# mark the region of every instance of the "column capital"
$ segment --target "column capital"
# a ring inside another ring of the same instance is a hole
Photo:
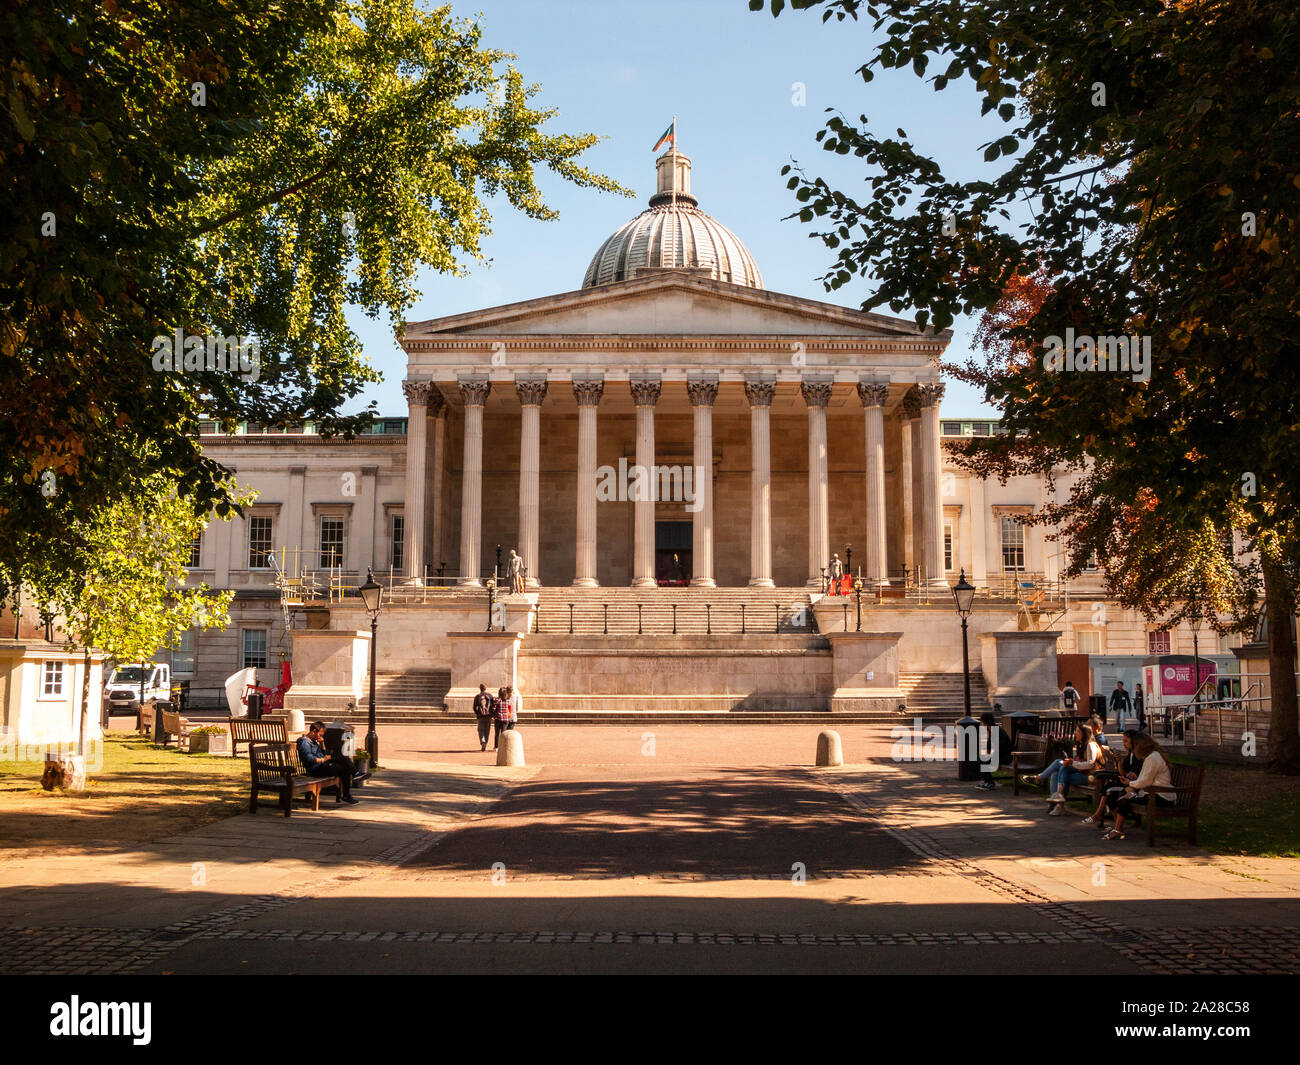
[[[776,382],[774,377],[767,375],[747,375],[744,380],[744,392],[751,407],[770,407],[775,394]]]
[[[919,389],[919,385],[913,384],[904,395],[901,404],[901,414],[904,420],[912,420],[919,419],[921,406]]]
[[[525,406],[531,405],[540,406],[546,397],[548,388],[548,381],[545,374],[537,375],[519,376],[515,377],[515,387],[520,403]]]
[[[921,383],[917,384],[918,400],[921,408],[937,407],[945,391],[945,383],[941,381]]]
[[[867,377],[861,377],[857,384],[857,392],[864,408],[883,407],[887,399],[890,388],[889,380],[879,380]]]
[[[806,377],[801,382],[801,391],[806,403],[809,408],[825,408],[830,398],[833,386],[833,377]]]
[[[656,376],[637,377],[629,379],[629,386],[634,403],[638,407],[656,405],[661,395],[662,387],[660,378]]]
[[[604,380],[602,376],[592,377],[574,377],[572,381],[572,389],[576,400],[579,407],[594,407],[598,406],[603,395],[604,385]]]
[[[712,406],[716,400],[719,384],[717,375],[689,376],[686,385],[692,406]]]
[[[401,385],[408,404],[429,406],[436,403],[441,404],[443,398],[431,380],[404,380]]]
[[[491,390],[491,381],[485,377],[458,376],[458,385],[465,406],[483,406]]]

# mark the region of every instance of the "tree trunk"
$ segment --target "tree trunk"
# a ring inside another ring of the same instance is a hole
[[[1298,715],[1293,632],[1294,595],[1282,566],[1264,549],[1259,552],[1264,583],[1269,659],[1270,691],[1270,720],[1269,739],[1270,763],[1274,768],[1287,773],[1300,773],[1300,719]]]
[[[78,753],[84,757],[86,736],[88,721],[88,705],[90,689],[91,659],[91,653],[88,646],[84,649],[83,670],[83,678],[81,694],[81,707],[78,744]]]

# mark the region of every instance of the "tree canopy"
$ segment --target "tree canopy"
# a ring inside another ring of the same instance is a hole
[[[415,299],[417,270],[460,271],[479,258],[491,220],[486,201],[494,195],[536,219],[554,217],[537,186],[539,169],[592,189],[622,192],[615,183],[578,165],[596,136],[542,130],[553,117],[503,52],[481,47],[479,27],[442,8],[424,13],[413,0],[224,0],[192,5],[164,0],[65,0],[0,10],[5,70],[0,82],[0,185],[8,209],[0,221],[0,563],[18,577],[52,565],[70,575],[76,559],[58,554],[59,534],[159,474],[200,514],[233,506],[223,473],[199,448],[198,418],[267,423],[311,419],[326,433],[352,432],[370,415],[343,416],[340,408],[376,376],[343,316],[347,304],[390,317],[395,331]],[[194,348],[160,360],[158,338]]]

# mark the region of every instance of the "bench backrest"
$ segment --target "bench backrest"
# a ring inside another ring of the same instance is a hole
[[[229,724],[233,743],[244,742],[274,744],[288,744],[288,739],[286,722],[282,718],[264,719],[252,719],[244,717],[232,717]]]
[[[1021,731],[1017,735],[1015,750],[1019,752],[1040,754],[1045,755],[1048,749],[1049,737]]]
[[[162,726],[163,731],[172,735],[179,736],[181,732],[181,714],[177,711],[173,711],[161,710]]]
[[[292,747],[286,743],[263,744],[251,742],[249,750],[251,777],[260,785],[279,785],[294,772]]]
[[[1190,793],[1181,792],[1171,795],[1167,792],[1165,797],[1172,797],[1174,801],[1174,810],[1186,811],[1195,809],[1198,804],[1205,771],[1205,764],[1187,765],[1170,763],[1171,784],[1176,787],[1191,789]]]
[[[1080,724],[1085,723],[1087,719],[1081,716],[1064,716],[1056,718],[1040,718],[1039,729],[1041,735],[1066,740],[1072,739],[1075,730]]]

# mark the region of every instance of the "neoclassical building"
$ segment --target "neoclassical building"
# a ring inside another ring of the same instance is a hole
[[[391,708],[457,709],[482,681],[517,684],[532,711],[777,710],[895,712],[899,705],[947,705],[961,686],[961,634],[949,588],[963,569],[981,592],[970,626],[977,702],[1034,705],[1056,698],[1058,655],[1069,655],[1079,689],[1136,680],[1144,655],[1192,651],[1192,633],[1159,631],[1103,600],[1096,574],[1064,584],[1062,552],[1048,531],[1021,521],[1069,483],[1029,477],[988,483],[954,467],[943,438],[997,432],[997,421],[941,417],[940,358],[951,337],[903,320],[770,291],[742,240],[698,207],[688,157],[671,152],[657,159],[657,188],[646,209],[601,243],[576,290],[409,324],[404,335],[406,416],[383,419],[353,441],[320,438],[304,425],[277,431],[250,425],[229,436],[205,425],[204,449],[259,494],[242,519],[214,523],[194,552],[194,578],[238,593],[227,632],[182,637],[177,673],[208,694],[241,665],[271,680],[279,658],[293,656],[304,706],[344,705],[357,658],[369,631],[352,590],[371,567],[390,589],[378,650],[382,701]],[[513,549],[527,564],[524,595],[484,587]],[[862,619],[857,596],[824,596],[826,574],[839,565],[862,582]],[[1206,633],[1199,652],[1228,652]]]

